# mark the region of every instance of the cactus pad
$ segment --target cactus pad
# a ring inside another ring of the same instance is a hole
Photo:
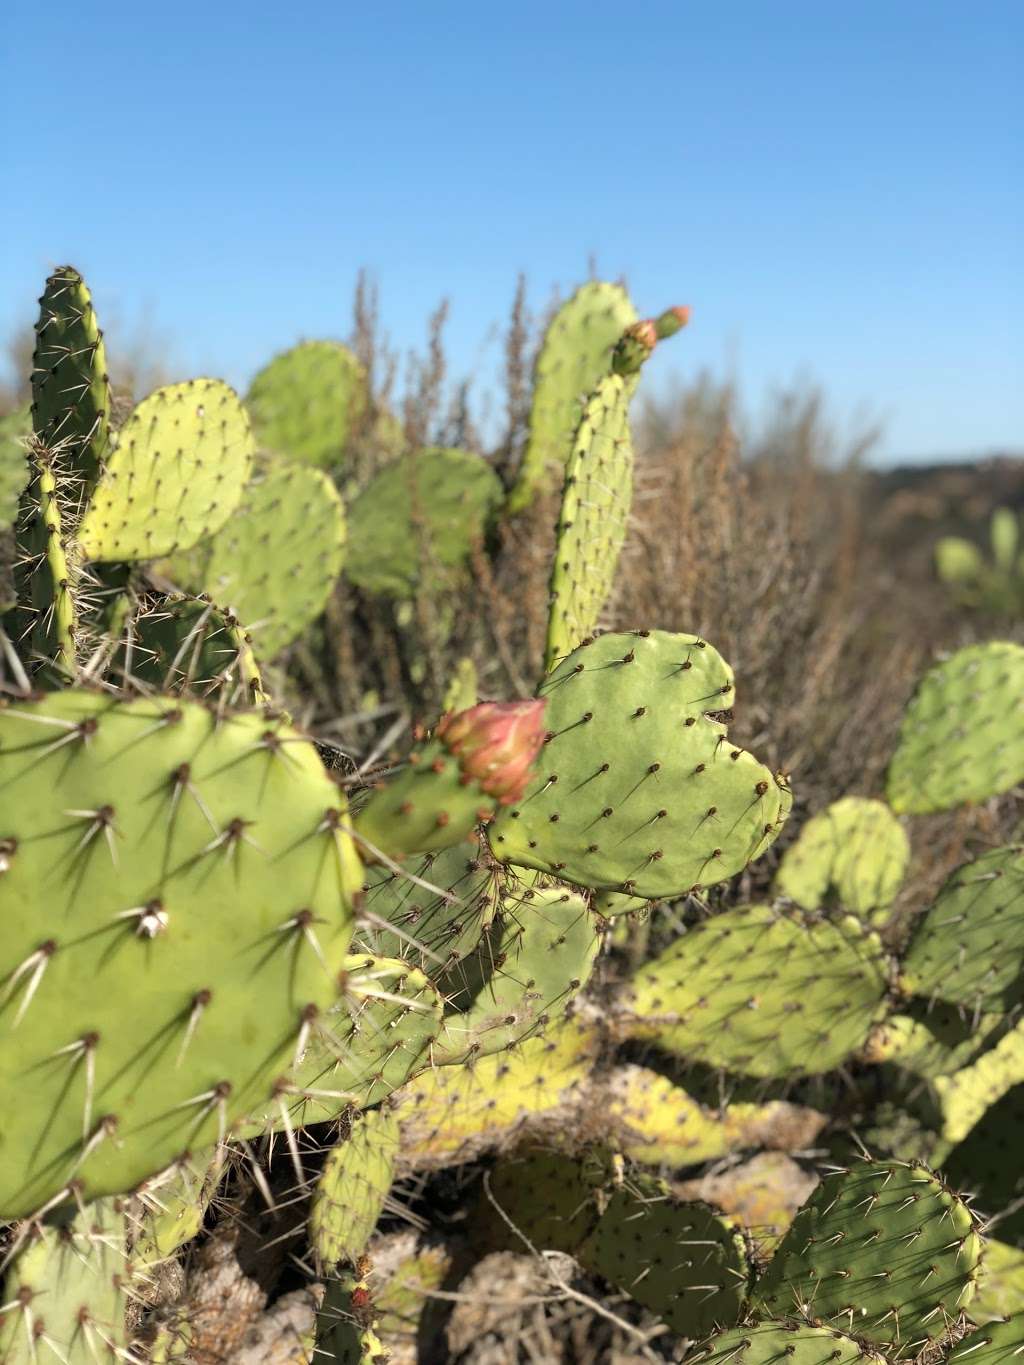
[[[694,1356],[694,1365],[784,1365],[853,1365],[886,1365],[885,1359],[861,1341],[830,1328],[790,1319],[755,1322],[718,1333]]]
[[[605,635],[573,651],[543,682],[538,693],[548,701],[546,722],[551,738],[538,759],[536,776],[523,801],[502,813],[489,832],[491,847],[499,859],[548,872],[575,884],[656,898],[718,883],[742,869],[771,843],[788,814],[791,798],[787,786],[751,755],[731,743],[718,713],[730,709],[734,698],[733,673],[718,653],[698,637],[656,632]]]
[[[519,512],[531,503],[538,492],[560,479],[572,448],[573,436],[579,423],[583,404],[601,378],[610,371],[613,349],[626,328],[638,317],[625,289],[615,284],[593,281],[582,286],[558,311],[548,327],[536,364],[529,437],[515,485],[509,500],[510,511]]]
[[[1024,999],[1024,846],[1016,845],[998,849],[956,870],[943,887],[936,901],[920,923],[902,968],[903,989],[915,995],[935,998],[978,1011],[1006,1011]]]
[[[30,474],[27,451],[27,443],[31,430],[30,414],[25,409],[19,409],[0,417],[0,532],[14,525],[17,516],[19,498],[29,480]]]
[[[343,1261],[353,1261],[363,1253],[379,1218],[392,1182],[399,1135],[397,1121],[388,1111],[375,1110],[352,1118],[347,1134],[327,1155],[313,1198],[310,1214],[310,1235],[319,1263],[333,1268]]]
[[[629,405],[637,380],[612,374],[603,378],[589,397],[573,440],[567,468],[552,569],[545,666],[548,670],[593,632],[614,586],[616,568],[625,539],[632,500],[633,449],[629,423]]]
[[[1008,790],[1024,778],[1024,647],[1015,643],[996,641],[965,647],[927,672],[905,712],[900,737],[888,774],[888,800],[897,813],[926,813],[950,809],[960,804],[983,801]]]
[[[346,576],[364,590],[397,598],[410,598],[423,586],[436,591],[457,581],[475,542],[481,538],[502,500],[501,483],[489,464],[477,455],[455,449],[429,448],[409,454],[386,466],[350,505],[349,540]]]
[[[207,593],[227,606],[251,635],[261,657],[270,660],[306,629],[322,611],[341,569],[344,554],[345,520],[340,498],[327,476],[318,470],[280,461],[263,465],[246,486],[240,503],[220,531],[204,544],[172,561],[167,570],[182,587]]]
[[[362,365],[348,348],[334,341],[306,341],[277,356],[253,378],[246,400],[258,440],[263,447],[307,464],[336,467],[341,461],[353,427],[364,409],[366,398],[366,378]]]
[[[523,1239],[523,1235],[536,1251],[559,1251],[575,1254],[596,1225],[599,1214],[594,1185],[589,1179],[585,1164],[573,1157],[556,1152],[538,1150],[499,1161],[490,1176],[487,1193],[479,1202],[476,1218],[487,1250],[503,1249],[522,1252],[529,1249]],[[495,1213],[494,1203],[508,1216],[521,1236]]]
[[[79,529],[78,538],[85,558],[94,561],[143,561],[163,557],[192,546],[221,528],[237,507],[250,472],[254,445],[247,415],[233,390],[219,380],[198,379],[161,388],[140,403],[120,429]]]
[[[107,447],[111,403],[103,335],[97,323],[90,292],[79,274],[72,267],[60,267],[48,279],[40,304],[32,371],[32,422],[37,437],[48,448],[61,447],[61,467],[70,480],[79,482],[73,496],[79,499],[86,488],[94,482]]]
[[[951,1151],[943,1163],[946,1176],[960,1187],[971,1191],[975,1195],[974,1205],[987,1216],[1001,1215],[994,1229],[1002,1241],[1024,1250],[1024,1176],[1020,1156],[1020,1135],[1024,1130],[1024,1083],[1010,1090],[990,1108],[962,1142]]]
[[[651,1039],[661,1048],[685,1058],[750,1076],[777,1077],[826,1073],[859,1049],[884,1010],[886,965],[879,941],[850,916],[838,924],[758,906],[729,910],[699,924],[635,974],[627,1001],[625,1028],[635,1036]]]
[[[980,1254],[980,1240],[968,1209],[927,1167],[899,1162],[866,1160],[827,1176],[799,1212],[758,1285],[757,1296],[769,1314],[808,1313],[846,1325],[855,1324],[857,1332],[900,1359],[917,1354],[925,1343],[941,1336],[972,1295]]]
[[[854,796],[841,798],[810,819],[784,855],[776,877],[776,890],[807,910],[817,910],[825,904],[831,892],[842,909],[875,922],[884,918],[905,877],[910,855],[909,840],[901,824],[883,802]]]
[[[3,811],[0,905],[6,930],[0,976],[0,1126],[5,1154],[0,1183],[0,1216],[28,1214],[74,1182],[87,1197],[126,1191],[181,1157],[226,1135],[235,1121],[275,1094],[293,1066],[297,1040],[335,999],[362,869],[343,831],[345,806],[310,743],[260,714],[216,715],[193,703],[158,699],[119,703],[101,694],[70,690],[0,709],[0,801]]]
[[[1003,1322],[991,1322],[962,1339],[946,1357],[947,1365],[1012,1365],[1016,1361],[1024,1360],[1024,1313]]]
[[[634,1175],[615,1191],[590,1237],[578,1253],[582,1265],[610,1281],[643,1306],[658,1314],[675,1334],[698,1339],[720,1324],[737,1320],[746,1297],[750,1275],[745,1240],[737,1224],[699,1202],[684,1202],[675,1197],[666,1183],[649,1176]]]

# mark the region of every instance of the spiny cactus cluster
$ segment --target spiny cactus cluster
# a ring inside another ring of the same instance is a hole
[[[304,342],[259,373],[245,402],[217,379],[160,388],[114,427],[101,331],[85,283],[68,267],[50,277],[41,302],[29,434],[0,433],[0,504],[12,514],[14,588],[0,635],[0,1217],[6,1221],[0,1340],[3,1362],[365,1361],[440,1357],[444,1311],[481,1256],[558,1253],[705,1362],[966,1360],[985,1365],[1024,1353],[1024,1193],[1013,1127],[1024,1115],[1024,851],[992,848],[956,871],[908,939],[896,932],[915,815],[985,800],[1024,781],[1024,649],[1004,641],[974,646],[935,666],[909,705],[883,800],[846,798],[811,818],[783,856],[770,897],[715,910],[708,891],[746,871],[778,838],[793,805],[789,779],[728,738],[736,690],[731,668],[704,637],[649,628],[599,633],[629,522],[633,458],[628,411],[646,356],[687,321],[682,308],[641,323],[619,285],[585,285],[554,318],[539,356],[528,446],[508,490],[483,455],[444,448],[406,449],[393,417],[374,409],[359,362],[339,343]],[[544,670],[532,699],[479,701],[471,663],[452,668],[450,710],[418,729],[411,750],[381,774],[326,767],[316,744],[274,700],[274,660],[316,625],[339,574],[398,609],[414,594],[450,592],[494,530],[561,479]],[[240,1190],[288,1212],[287,1254],[305,1279],[271,1305],[231,1252]],[[657,901],[676,907],[677,937],[617,982],[601,971],[624,925],[643,923]],[[403,1200],[448,1176],[464,1191],[464,1218],[396,1238],[387,1223]],[[350,433],[369,416],[391,455],[368,479],[345,465]]]

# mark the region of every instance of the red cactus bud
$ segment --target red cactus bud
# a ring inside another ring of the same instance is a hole
[[[475,779],[483,790],[506,806],[521,799],[529,782],[532,767],[545,738],[543,719],[546,704],[544,700],[503,703],[482,703],[457,713],[444,715],[437,728],[436,735],[458,760],[461,771]]]

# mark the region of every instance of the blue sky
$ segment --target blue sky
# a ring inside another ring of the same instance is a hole
[[[346,334],[356,270],[365,264],[379,279],[384,325],[401,350],[422,340],[427,315],[444,294],[453,300],[448,336],[455,370],[492,369],[518,271],[526,271],[535,307],[585,277],[591,256],[606,277],[627,276],[641,312],[684,301],[694,308],[692,328],[655,358],[654,384],[705,366],[735,376],[754,409],[774,387],[804,376],[822,383],[839,418],[885,421],[884,457],[951,455],[1024,445],[1024,290],[1022,286],[1024,5],[1017,0],[738,1],[713,5],[687,0],[388,3],[175,0],[173,5],[10,0],[0,21],[0,152],[6,205],[0,230],[0,339],[33,312],[47,268],[69,260],[88,276],[100,311],[130,332],[144,319],[184,372],[215,372],[241,385],[268,355],[301,336]]]

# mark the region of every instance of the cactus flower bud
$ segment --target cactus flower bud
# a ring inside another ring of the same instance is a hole
[[[459,712],[446,714],[437,725],[436,736],[456,759],[465,780],[475,780],[482,790],[505,806],[521,800],[529,782],[532,766],[546,738],[543,720],[546,703],[543,699],[502,703],[482,703]]]
[[[664,311],[654,322],[658,339],[663,340],[675,335],[681,329],[686,326],[690,318],[690,309],[685,306],[675,306]]]

